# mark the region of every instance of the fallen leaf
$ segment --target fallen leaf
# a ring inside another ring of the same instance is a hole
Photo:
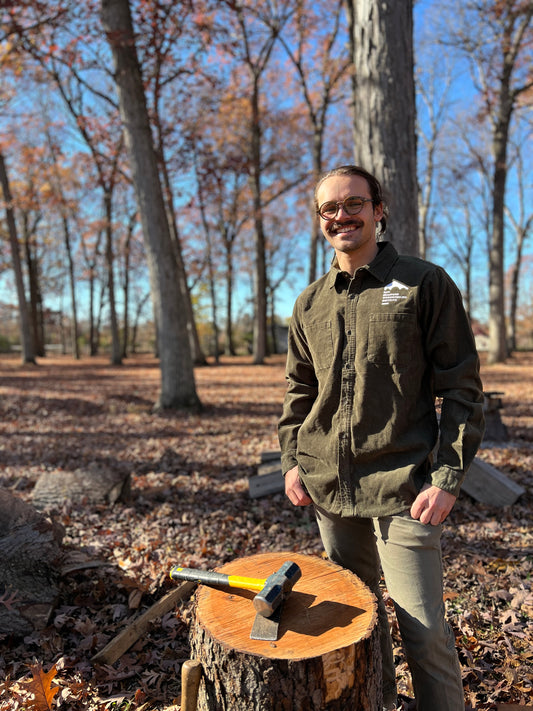
[[[34,699],[26,701],[27,709],[34,711],[51,711],[53,707],[52,704],[54,697],[59,691],[59,686],[51,687],[51,682],[57,674],[57,670],[55,664],[46,674],[39,663],[30,667],[33,678],[27,685],[27,690],[34,694]]]

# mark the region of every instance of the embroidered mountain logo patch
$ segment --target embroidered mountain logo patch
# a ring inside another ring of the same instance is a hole
[[[385,286],[383,290],[382,305],[397,303],[407,298],[409,291],[409,287],[396,279],[394,279],[391,283]]]

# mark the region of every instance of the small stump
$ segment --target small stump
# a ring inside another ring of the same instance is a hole
[[[277,642],[268,642],[249,639],[256,612],[252,602],[255,593],[243,590],[212,588],[202,585],[197,593],[195,618],[191,630],[191,655],[201,661],[203,671],[198,698],[198,711],[382,711],[381,653],[378,639],[377,604],[373,593],[354,574],[324,559],[292,553],[266,553],[236,560],[217,569],[227,574],[266,578],[288,560],[296,562],[302,570],[302,576],[284,604]]]

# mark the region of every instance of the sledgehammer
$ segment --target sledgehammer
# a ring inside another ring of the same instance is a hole
[[[259,591],[253,600],[253,604],[258,614],[264,617],[270,617],[281,604],[284,599],[288,596],[294,585],[301,578],[301,570],[297,564],[291,561],[286,561],[280,568],[265,579],[252,578],[194,569],[181,568],[176,566],[171,569],[170,576],[172,580],[184,580],[208,585],[246,589]]]

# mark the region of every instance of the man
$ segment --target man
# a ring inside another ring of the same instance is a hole
[[[279,430],[286,494],[295,506],[314,505],[322,542],[330,559],[356,573],[377,596],[383,664],[384,709],[394,709],[397,701],[394,663],[387,614],[379,589],[381,567],[395,610],[412,677],[418,711],[459,711],[465,708],[461,674],[452,631],[445,621],[440,538],[443,523],[453,506],[466,471],[474,457],[483,435],[482,390],[475,344],[458,289],[442,269],[423,260],[398,255],[391,243],[376,240],[386,230],[386,209],[378,179],[358,166],[342,166],[324,175],[315,189],[315,201],[323,234],[336,251],[330,272],[304,290],[296,302],[290,326],[286,376],[288,383]],[[435,397],[442,397],[440,428],[436,418]]]

